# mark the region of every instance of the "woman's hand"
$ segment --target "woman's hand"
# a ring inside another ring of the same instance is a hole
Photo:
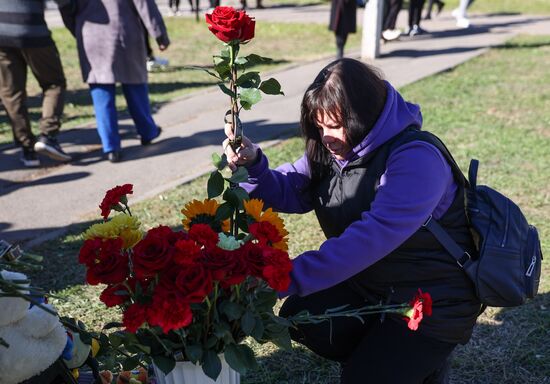
[[[234,140],[234,135],[231,123],[226,123],[224,127],[225,133],[228,138],[223,141],[223,150],[226,155],[229,167],[232,171],[236,170],[237,166],[249,166],[254,164],[257,159],[257,151],[258,147],[245,136],[242,136],[240,145],[234,149],[231,144],[231,141]]]

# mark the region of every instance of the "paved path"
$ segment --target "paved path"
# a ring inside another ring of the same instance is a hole
[[[97,145],[98,140],[92,124],[88,127],[62,131],[60,140],[64,148],[76,158],[71,164],[59,166],[46,162],[47,167],[37,170],[21,169],[16,149],[10,146],[0,147],[0,238],[23,243],[28,247],[63,233],[68,225],[99,216],[97,207],[105,189],[118,184],[130,182],[134,184],[134,202],[150,197],[181,184],[211,170],[210,153],[220,152],[220,143],[223,137],[222,117],[227,107],[227,100],[216,87],[192,94],[164,105],[155,114],[156,122],[165,128],[160,142],[148,147],[141,147],[128,118],[120,121],[123,139],[124,159],[123,163],[113,164],[103,160]],[[456,30],[452,16],[443,14],[435,20],[423,24],[432,34],[412,39],[407,39],[382,46],[382,57],[372,63],[382,69],[386,78],[398,87],[455,66],[481,53],[489,47],[501,43],[518,33],[550,34],[550,17],[536,17],[517,15],[502,15],[478,16],[472,18],[473,27],[467,30]],[[244,111],[241,116],[248,134],[254,140],[268,144],[296,132],[299,118],[299,104],[304,91],[319,70],[334,58],[328,57],[320,61],[302,63],[285,68],[273,75],[282,83],[286,97],[267,97],[250,111]],[[248,12],[260,20],[308,21],[325,23],[328,17],[328,6],[282,7]],[[55,11],[48,11],[48,21],[52,26],[60,23]],[[353,52],[348,56],[357,57],[359,52]],[[398,26],[403,26],[405,22],[400,18]]]

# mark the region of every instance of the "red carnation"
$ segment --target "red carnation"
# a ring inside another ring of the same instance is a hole
[[[201,248],[192,240],[178,240],[175,244],[175,252],[173,256],[173,259],[176,264],[183,265],[188,265],[193,264],[196,260],[201,254]]]
[[[189,233],[189,237],[194,240],[201,245],[208,247],[212,247],[216,245],[219,239],[217,234],[209,225],[205,224],[195,224],[190,227]]]
[[[118,284],[114,285],[109,285],[100,295],[100,300],[108,307],[113,307],[122,304],[128,300],[130,295],[126,287],[122,284]]]
[[[233,7],[217,6],[211,14],[206,14],[206,20],[209,29],[217,38],[226,43],[233,41],[245,42],[250,40],[254,37],[255,21],[247,15],[245,11],[236,11]]]
[[[124,311],[123,318],[122,322],[128,332],[135,333],[142,324],[146,322],[148,309],[147,306],[141,304],[135,303],[130,306]]]
[[[412,307],[407,314],[408,317],[404,319],[408,322],[409,329],[413,330],[417,330],[420,322],[422,321],[424,314],[431,317],[432,311],[432,299],[429,293],[423,293],[419,288],[418,292],[410,303],[411,307]]]
[[[249,227],[249,232],[258,240],[260,244],[272,245],[282,240],[283,238],[274,225],[266,221],[253,223]]]
[[[133,184],[123,184],[125,185],[115,187],[106,192],[105,196],[100,205],[101,214],[106,221],[112,209],[118,210],[122,210],[122,207],[120,207],[120,203],[127,204],[127,194],[133,194]]]
[[[79,263],[88,266],[92,266],[95,262],[103,241],[100,237],[92,239],[85,240],[80,250],[79,255]]]
[[[193,321],[193,314],[190,305],[186,302],[177,298],[172,293],[156,288],[151,307],[148,313],[147,319],[150,325],[162,327],[164,333],[168,333],[170,330],[174,330],[188,326]]]

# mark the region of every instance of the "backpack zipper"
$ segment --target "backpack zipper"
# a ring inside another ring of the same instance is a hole
[[[531,262],[524,276],[531,277],[532,274],[534,270],[534,268],[536,264],[536,257],[537,256],[533,255],[531,261]]]

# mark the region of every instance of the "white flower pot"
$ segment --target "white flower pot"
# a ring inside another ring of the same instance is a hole
[[[216,381],[205,375],[200,365],[196,365],[190,362],[176,362],[175,368],[166,376],[159,368],[154,365],[154,368],[157,384],[236,384],[240,384],[240,375],[227,364],[222,355],[220,357],[222,365],[221,371]]]

